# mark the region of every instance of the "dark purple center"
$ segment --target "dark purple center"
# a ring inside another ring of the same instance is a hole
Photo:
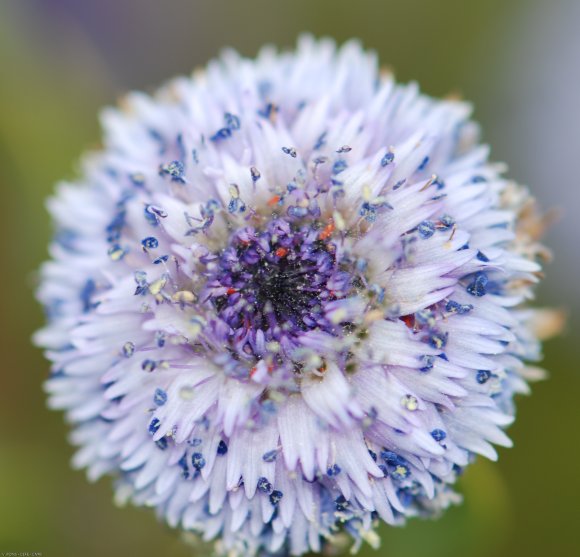
[[[352,274],[342,269],[336,258],[336,245],[321,233],[320,226],[304,226],[297,228],[282,220],[273,220],[262,232],[250,227],[242,229],[233,234],[227,247],[219,254],[217,264],[208,274],[207,293],[219,316],[234,330],[235,342],[249,343],[254,354],[263,352],[261,343],[273,340],[278,341],[285,337],[294,337],[305,331],[317,328],[331,332],[336,328],[325,316],[325,305],[330,301],[346,297],[352,288]]]

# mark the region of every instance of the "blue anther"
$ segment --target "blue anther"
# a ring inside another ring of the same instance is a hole
[[[281,491],[277,490],[273,490],[270,495],[269,499],[272,505],[277,505],[282,498],[283,497],[283,493]]]
[[[486,293],[486,287],[489,281],[489,280],[486,274],[482,272],[477,273],[474,279],[467,287],[467,292],[473,296],[478,297],[483,297]]]
[[[206,463],[205,459],[201,453],[197,452],[196,452],[191,455],[191,461],[193,468],[199,471],[203,468],[205,467]]]
[[[260,492],[269,494],[272,493],[273,488],[271,483],[264,477],[260,477],[257,483],[257,488]]]
[[[159,388],[157,388],[154,394],[153,401],[155,405],[159,406],[163,406],[167,401],[167,394],[163,389]]]
[[[386,166],[392,163],[394,159],[394,153],[393,153],[389,151],[382,157],[381,162],[381,166]]]
[[[148,430],[150,435],[154,435],[159,430],[161,423],[159,419],[157,418],[153,418],[148,427]]]
[[[142,245],[144,249],[153,249],[157,248],[159,244],[158,240],[154,237],[145,237],[141,242]]]
[[[447,436],[446,432],[440,429],[435,429],[431,431],[431,435],[435,441],[439,442],[444,440]]]
[[[436,229],[435,224],[431,221],[426,220],[420,223],[417,228],[419,234],[423,239],[427,239],[433,236]]]
[[[490,378],[492,373],[488,370],[478,370],[476,376],[476,380],[479,384],[483,384],[487,382]]]

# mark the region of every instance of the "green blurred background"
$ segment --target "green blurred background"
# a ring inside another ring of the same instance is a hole
[[[462,0],[351,1],[297,0],[278,1],[170,0],[0,0],[0,177],[1,199],[0,348],[2,371],[0,375],[0,551],[38,551],[46,557],[190,556],[193,552],[147,510],[115,508],[109,479],[90,485],[81,474],[68,468],[72,450],[65,441],[66,428],[61,415],[46,410],[42,384],[49,366],[30,342],[31,333],[42,324],[42,312],[33,300],[34,271],[45,257],[51,228],[43,204],[57,180],[75,176],[77,155],[99,142],[97,111],[133,88],[150,90],[173,75],[189,72],[229,45],[251,56],[266,41],[289,47],[304,30],[342,40],[355,36],[378,52],[382,63],[394,68],[400,81],[416,79],[427,93],[438,96],[457,91],[473,102],[494,158],[510,162],[510,176],[529,184],[546,206],[564,207],[562,218],[547,238],[557,257],[539,294],[540,303],[566,307],[570,316],[566,334],[546,345],[544,365],[551,371],[551,380],[534,386],[534,396],[518,400],[519,419],[510,432],[516,448],[501,451],[498,465],[481,460],[467,471],[459,486],[467,501],[436,522],[416,520],[403,529],[384,528],[382,548],[376,553],[366,547],[362,554],[394,557],[517,556],[580,554],[577,530],[580,490],[579,387],[580,327],[574,311],[580,303],[577,212],[580,208],[580,189],[577,184],[580,71],[580,3],[576,0]]]

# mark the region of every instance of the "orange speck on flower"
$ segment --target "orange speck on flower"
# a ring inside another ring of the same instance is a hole
[[[413,315],[406,315],[399,318],[405,323],[405,325],[409,328],[413,328],[414,324],[414,319]]]
[[[320,240],[325,240],[329,238],[335,230],[335,226],[333,222],[331,221],[330,223],[326,225],[324,229],[320,232],[319,237]]]
[[[251,368],[249,372],[249,377],[252,378],[254,378],[253,377],[257,371],[258,366],[255,366]],[[274,365],[271,363],[267,365],[267,373],[271,376],[274,370]]]
[[[228,296],[233,294],[237,292],[237,289],[233,288],[228,288],[226,292],[226,293]]]
[[[283,257],[284,257],[287,255],[288,251],[287,249],[283,247],[280,247],[275,250],[275,255],[282,258]]]
[[[276,205],[280,200],[281,199],[279,195],[274,195],[269,201],[268,199],[267,205],[270,206]]]

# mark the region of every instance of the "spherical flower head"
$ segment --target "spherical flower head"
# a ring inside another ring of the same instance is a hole
[[[543,248],[537,243],[528,191],[502,178],[503,166],[488,163],[488,147],[480,145],[467,103],[440,101],[421,95],[414,84],[402,86],[377,69],[376,58],[353,41],[337,49],[332,41],[305,37],[290,54],[266,48],[252,61],[229,52],[192,77],[175,79],[153,97],[136,92],[103,114],[104,148],[86,157],[79,183],[61,185],[48,205],[58,229],[38,292],[50,322],[36,337],[54,365],[47,387],[51,407],[65,410],[79,449],[73,461],[93,479],[109,473],[116,478],[118,499],[153,507],[173,527],[199,534],[229,555],[292,554],[319,551],[345,537],[377,544],[374,528],[380,521],[401,525],[408,516],[434,515],[458,499],[449,486],[477,453],[495,460],[494,445],[511,446],[503,428],[513,421],[512,399],[539,373],[525,363],[540,357],[533,327],[534,312],[523,307],[539,277]]]

